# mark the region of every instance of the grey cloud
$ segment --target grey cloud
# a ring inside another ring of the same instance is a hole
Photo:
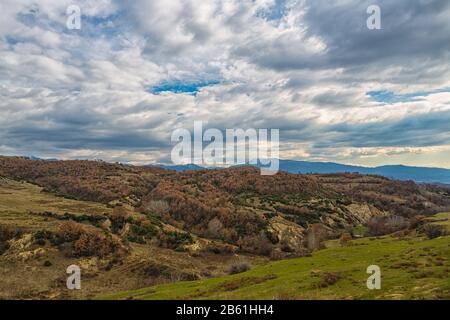
[[[64,6],[48,3],[36,13],[24,13],[23,6],[14,1],[6,0],[8,5],[8,24],[0,20],[0,145],[9,150],[25,151],[36,154],[58,152],[63,155],[75,150],[88,149],[115,158],[114,151],[124,151],[131,159],[133,152],[150,151],[157,157],[167,160],[170,144],[170,132],[180,126],[191,129],[195,120],[203,120],[207,128],[276,128],[281,130],[282,147],[304,143],[311,146],[311,154],[333,158],[333,148],[400,146],[423,146],[450,145],[448,102],[444,98],[428,97],[413,109],[407,103],[380,108],[380,112],[389,112],[393,115],[374,122],[367,110],[375,105],[365,94],[370,90],[410,91],[442,88],[450,85],[450,3],[445,0],[410,1],[376,1],[382,8],[382,30],[372,32],[366,28],[366,7],[374,1],[323,1],[276,1],[262,8],[255,1],[206,2],[169,0],[165,1],[113,1],[114,9],[100,9],[101,15],[90,14],[81,32],[69,32],[64,27]],[[202,81],[206,80],[221,82],[213,87],[204,87],[197,96],[174,94],[154,96],[149,89],[165,81]],[[104,22],[110,18],[114,25],[113,29],[106,28]],[[98,3],[89,1],[93,13]],[[321,41],[326,48],[313,47]],[[426,107],[429,112],[417,112]]]
[[[446,145],[450,144],[450,132],[447,125],[450,121],[450,111],[424,114],[407,117],[397,121],[387,121],[383,123],[378,122],[366,124],[355,124],[349,125],[344,123],[337,125],[329,126],[326,131],[332,133],[326,140],[316,137],[314,146],[318,148],[337,146],[335,147],[393,147],[404,146],[419,147],[441,145]]]
[[[382,65],[407,64],[415,58],[442,58],[449,53],[450,45],[449,39],[450,31],[450,3],[445,0],[415,1],[377,1],[382,13],[382,30],[369,30],[366,26],[366,8],[374,1],[337,1],[333,2],[322,0],[305,2],[306,13],[301,19],[307,26],[307,37],[320,37],[327,45],[326,54],[313,56],[305,55],[303,49],[303,42],[281,37],[267,41],[262,40],[253,46],[239,49],[238,54],[243,55],[262,66],[279,70],[365,66],[372,64]]]

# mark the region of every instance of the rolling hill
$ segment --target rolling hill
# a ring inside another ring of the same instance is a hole
[[[0,156],[0,275],[4,280],[0,285],[0,298],[37,298],[50,299],[99,297],[112,292],[125,292],[155,285],[198,280],[213,284],[232,270],[247,264],[254,266],[249,275],[266,265],[268,261],[303,258],[297,261],[302,265],[314,253],[334,256],[332,251],[322,251],[324,240],[350,236],[382,235],[399,232],[414,242],[416,233],[426,234],[423,223],[434,214],[450,211],[450,194],[448,189],[406,181],[393,180],[381,176],[350,173],[318,174],[294,174],[284,171],[272,176],[262,176],[256,167],[238,167],[216,170],[189,170],[181,172],[156,167],[127,165],[97,161],[52,161]],[[66,276],[64,267],[72,264],[82,266],[84,276],[82,292],[67,292],[64,280]],[[344,253],[351,262],[353,252],[366,263],[358,248],[376,248],[358,241]],[[274,262],[266,267],[283,266],[276,275],[281,279],[290,280],[282,272],[291,272],[287,261],[280,264]],[[326,272],[340,272],[337,277],[347,274],[343,264],[337,267],[330,260]],[[263,279],[243,279],[244,283],[271,283],[270,274],[262,274]],[[440,242],[430,242],[436,255],[441,256]],[[307,287],[303,296],[294,294],[294,298],[312,296]],[[280,285],[276,284],[280,298],[286,294]],[[440,281],[434,294],[442,297]],[[448,217],[440,215],[433,223],[440,223]],[[386,249],[386,254],[402,254]],[[231,282],[231,289],[242,285]],[[204,297],[217,297],[207,292]],[[359,281],[349,276],[348,281]],[[443,270],[437,269],[437,278]],[[365,297],[355,293],[354,298]]]
[[[341,247],[335,242],[328,242],[329,248],[313,253],[311,257],[306,257],[275,262],[255,267],[249,271],[235,275],[198,281],[182,282],[145,288],[133,291],[123,292],[101,297],[100,299],[128,299],[147,300],[170,299],[248,299],[265,300],[278,299],[283,300],[308,299],[450,299],[449,260],[444,257],[450,256],[450,237],[428,240],[420,238],[398,239],[390,237],[377,239],[371,238],[358,240],[348,246]],[[367,290],[366,283],[368,276],[366,270],[369,265],[379,265],[381,272],[381,290]]]

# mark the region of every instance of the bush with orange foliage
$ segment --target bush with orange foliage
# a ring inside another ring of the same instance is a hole
[[[61,224],[59,228],[58,235],[65,242],[72,242],[78,240],[84,231],[83,225],[72,220],[71,220]]]
[[[352,238],[352,237],[350,233],[343,233],[340,238],[339,241],[340,239],[340,244],[343,246],[347,246],[351,244]]]
[[[74,256],[97,256],[103,258],[116,252],[119,248],[123,247],[121,244],[119,239],[104,234],[100,231],[92,227],[71,221],[67,221],[61,225],[57,234],[63,241],[62,242],[72,243],[72,250],[71,254]]]
[[[111,237],[92,232],[87,232],[82,234],[78,240],[74,242],[73,247],[73,252],[74,256],[97,256],[103,258],[113,253],[117,250],[119,244]]]

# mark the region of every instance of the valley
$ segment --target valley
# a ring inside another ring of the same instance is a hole
[[[445,188],[391,180],[380,176],[353,174],[295,174],[281,172],[274,176],[260,176],[258,169],[249,167],[179,172],[153,167],[140,167],[94,161],[49,161],[12,157],[0,157],[0,278],[0,299],[255,299],[448,299],[450,242],[448,225],[450,208],[450,196]],[[383,290],[371,291],[365,287],[366,267],[377,263],[383,271]],[[74,264],[80,267],[82,274],[82,290],[66,289],[66,267]]]
[[[450,238],[427,240],[420,238],[401,239],[389,237],[383,237],[378,239],[372,238],[357,240],[351,246],[343,247],[332,241],[328,244],[328,248],[312,254],[312,256],[269,263],[255,268],[242,274],[200,281],[186,282],[157,286],[100,297],[104,299],[223,299],[229,300],[242,299],[284,300],[359,299],[450,299]],[[379,265],[381,270],[381,290],[368,290],[366,286],[367,275],[366,268],[372,264]]]

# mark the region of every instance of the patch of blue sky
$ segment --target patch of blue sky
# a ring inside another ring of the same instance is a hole
[[[269,21],[278,20],[279,20],[284,17],[287,13],[288,9],[286,5],[286,0],[275,0],[275,1],[274,5],[265,10],[261,10],[256,14],[260,17],[265,19]]]
[[[414,100],[419,97],[425,97],[433,94],[446,92],[450,92],[450,87],[446,88],[443,88],[430,91],[420,91],[411,93],[403,94],[397,94],[393,92],[385,90],[375,91],[370,91],[366,93],[371,99],[375,101],[389,104],[403,102],[410,102]]]
[[[165,83],[155,86],[150,89],[150,92],[157,95],[163,92],[170,92],[179,94],[184,93],[190,94],[195,96],[202,88],[215,85],[221,82],[216,80],[214,81],[206,81],[200,82],[190,83],[179,81]]]
[[[19,13],[16,15],[17,21],[30,28],[37,27],[44,30],[48,30],[60,33],[64,32],[64,29],[66,29],[65,25],[63,26],[57,22],[50,20],[48,16],[40,13],[38,9],[34,9],[32,8]],[[24,42],[34,42],[35,40],[25,34],[20,36],[13,36],[7,35],[5,38],[6,42],[11,46]]]
[[[83,25],[87,27],[84,33],[93,36],[100,34],[104,36],[114,36],[118,34],[123,32],[122,27],[120,20],[121,16],[117,13],[118,14],[114,14],[106,16],[88,16],[82,15],[82,31],[83,29]]]
[[[6,43],[10,45],[14,45],[18,43],[19,42],[21,41],[17,38],[12,36],[6,35],[5,37]]]
[[[48,30],[61,30],[61,26],[56,22],[51,20],[46,14],[40,13],[39,9],[29,9],[19,13],[16,16],[18,21],[27,26],[31,28],[36,26],[43,29]]]

